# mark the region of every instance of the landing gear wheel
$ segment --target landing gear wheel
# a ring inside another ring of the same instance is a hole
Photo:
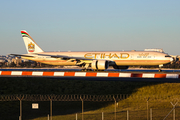
[[[81,69],[81,71],[92,71],[92,69]]]
[[[100,70],[96,69],[92,71],[101,72],[105,70]]]

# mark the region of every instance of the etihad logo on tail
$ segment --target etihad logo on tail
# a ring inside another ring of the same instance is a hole
[[[28,51],[30,52],[34,52],[35,48],[35,46],[31,41],[28,45]]]

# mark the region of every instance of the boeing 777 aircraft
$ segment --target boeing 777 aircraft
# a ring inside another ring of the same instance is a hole
[[[88,51],[84,52],[44,52],[32,38],[26,31],[22,30],[21,33],[27,50],[28,54],[10,54],[12,55],[21,56],[22,58],[42,63],[51,65],[70,66],[79,66],[83,68],[82,70],[91,70],[89,69],[98,70],[105,70],[110,66],[111,66],[115,69],[126,69],[130,66],[136,65],[141,66],[147,66],[156,65],[163,66],[163,64],[166,64],[173,61],[173,58],[167,54],[163,52],[151,51],[106,51],[92,52]]]

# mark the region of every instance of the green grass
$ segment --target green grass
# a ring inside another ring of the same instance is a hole
[[[146,98],[150,97],[149,102],[149,108],[153,108],[153,115],[156,116],[153,120],[156,119],[163,119],[172,108],[171,102],[175,103],[180,97],[180,83],[169,83],[147,82],[134,82],[112,81],[100,81],[64,80],[60,79],[40,78],[10,78],[0,77],[0,91],[1,95],[18,94],[55,94],[59,95],[63,94],[83,94],[98,95],[121,94],[127,94],[131,95],[126,99],[118,101],[117,112],[117,119],[126,119],[127,111],[128,109],[130,114],[130,118],[134,120],[140,120],[147,119],[146,114],[147,116],[147,103]],[[109,120],[113,120],[115,115],[114,113],[115,107],[114,102],[88,102],[84,101],[84,120],[97,120],[101,119],[102,113],[104,111],[104,117]],[[50,101],[43,102],[35,101],[23,101],[23,120],[47,120],[47,116],[50,112]],[[57,102],[53,101],[53,120],[59,119],[64,120],[70,119],[74,120],[77,112],[79,120],[82,116],[81,111],[81,101],[73,102],[63,102],[61,101]],[[7,102],[1,101],[0,104],[0,119],[7,120],[17,120],[19,115],[19,101],[11,101]],[[31,110],[31,104],[35,102],[40,104],[39,110]],[[178,108],[175,109],[178,116],[180,114]],[[172,118],[172,115],[169,115],[170,119]]]

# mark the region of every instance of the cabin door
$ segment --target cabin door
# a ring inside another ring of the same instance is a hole
[[[134,59],[134,55],[132,53],[130,58],[133,59]]]

